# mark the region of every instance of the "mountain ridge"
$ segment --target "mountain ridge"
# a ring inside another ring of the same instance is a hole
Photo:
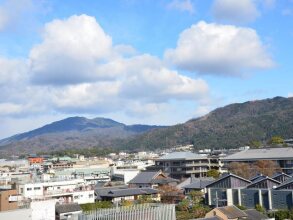
[[[29,152],[60,150],[70,148],[77,148],[98,147],[103,148],[108,147],[133,150],[152,150],[162,148],[167,148],[179,145],[194,144],[195,148],[232,148],[242,146],[256,140],[264,142],[274,135],[279,135],[290,139],[293,135],[293,98],[276,97],[268,99],[251,101],[240,103],[235,103],[215,109],[206,115],[198,118],[188,120],[187,122],[171,126],[128,125],[109,119],[101,118],[89,119],[82,117],[69,118],[46,125],[38,129],[14,136],[15,140],[11,142],[7,142],[0,141],[0,153],[14,153],[18,151]],[[58,123],[64,122],[68,122],[66,131],[57,132],[52,128],[58,128]],[[47,133],[49,132],[41,133],[42,129],[49,127],[55,132]],[[73,124],[75,129],[70,129]],[[31,134],[35,131],[35,137]],[[20,135],[24,135],[27,139],[24,138]]]

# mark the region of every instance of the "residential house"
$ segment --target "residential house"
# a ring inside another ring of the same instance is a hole
[[[70,203],[72,204],[56,204],[55,208],[56,216],[56,220],[68,220],[66,219],[74,220],[78,220],[80,215],[82,212],[82,210],[79,204],[75,203]]]
[[[132,201],[137,200],[143,196],[148,196],[153,200],[160,201],[160,196],[158,190],[157,190],[150,188],[128,188],[124,186],[120,187],[110,187],[96,188],[95,191],[96,196],[96,200],[104,201],[119,202],[126,200],[128,200]]]
[[[179,181],[175,179],[169,177],[161,171],[145,171],[138,173],[133,179],[128,182],[130,188],[158,188],[158,187],[167,185],[172,186],[176,186]]]

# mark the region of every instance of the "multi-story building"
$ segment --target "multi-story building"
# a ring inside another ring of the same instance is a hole
[[[160,158],[155,160],[155,165],[146,169],[151,170],[161,170],[172,178],[181,179],[187,178],[192,176],[197,177],[203,177],[207,176],[207,170],[213,169],[220,170],[221,166],[220,158],[216,157],[209,157],[205,155],[196,154],[191,152],[174,152],[169,154],[165,155]]]
[[[50,198],[58,200],[59,203],[67,203],[74,202],[79,204],[92,203],[95,201],[93,186],[86,184],[85,180],[81,179],[72,179],[74,180],[60,181],[41,182],[35,183],[29,183],[23,184],[19,186],[19,191],[25,198],[34,199],[48,199]]]
[[[252,149],[247,149],[233,154],[226,157],[221,160],[227,165],[232,162],[236,162],[253,163],[260,160],[266,160],[275,161],[281,168],[283,172],[290,175],[293,174],[293,148],[291,147],[278,147],[274,148],[270,148]]]

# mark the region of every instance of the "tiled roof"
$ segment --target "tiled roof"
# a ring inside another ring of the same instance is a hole
[[[139,184],[147,183],[145,184],[150,183],[151,183],[152,179],[156,177],[159,173],[161,171],[149,171],[147,172],[141,172],[136,175],[133,179],[128,182],[131,184],[136,184],[141,183]]]
[[[193,180],[192,178],[192,183],[189,184],[185,186],[183,186],[183,188],[192,189],[203,189],[209,184],[213,182],[214,182],[214,178],[194,178]]]
[[[244,212],[249,216],[245,219],[248,220],[264,220],[269,219],[268,217],[254,209],[247,209],[249,210],[244,210]]]
[[[248,215],[246,213],[235,206],[227,206],[223,207],[219,207],[215,209],[217,209],[225,215],[230,219],[235,219],[243,217],[247,217]]]
[[[68,213],[73,212],[81,211],[81,207],[78,205],[80,204],[74,203],[70,204],[68,204],[56,205],[55,208],[56,213],[60,214],[64,213]]]

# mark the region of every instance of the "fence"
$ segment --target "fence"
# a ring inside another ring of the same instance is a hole
[[[107,209],[99,209],[85,213],[81,214],[78,219],[81,220],[176,220],[175,209],[175,205],[171,204],[144,204],[140,205],[137,205]]]

